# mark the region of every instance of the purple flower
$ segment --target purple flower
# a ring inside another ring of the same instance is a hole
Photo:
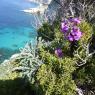
[[[69,27],[65,25],[62,29],[63,32],[67,32],[69,29]]]
[[[75,33],[74,38],[74,40],[78,41],[81,37],[82,36],[82,32],[81,31],[77,31],[77,33]]]
[[[71,33],[69,33],[68,38],[69,41],[77,41],[81,38],[82,34],[82,33],[79,28],[73,28],[71,31]]]
[[[61,58],[63,57],[63,54],[62,49],[58,48],[55,50],[55,55]]]
[[[69,17],[71,18],[67,19],[71,22],[74,22],[76,24],[80,24],[81,22],[82,21],[78,18]]]
[[[79,28],[78,25],[79,23],[80,25],[81,21],[79,18],[75,18],[71,17],[65,20],[61,23],[61,30],[64,34],[64,37],[70,41],[77,41],[81,38],[82,34],[82,33]]]
[[[73,22],[73,17],[68,18],[69,21],[72,22]]]
[[[67,32],[69,29],[68,25],[66,23],[62,22],[61,25],[61,29],[63,33]]]
[[[72,21],[76,24],[80,24],[81,22],[79,18],[73,18]]]
[[[72,35],[70,33],[68,36],[68,40],[72,42],[73,40],[74,42],[74,39]]]

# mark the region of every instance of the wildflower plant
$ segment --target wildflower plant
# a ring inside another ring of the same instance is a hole
[[[20,72],[25,79],[29,79],[28,80],[30,83],[31,89],[35,94],[36,95],[76,95],[77,90],[78,88],[75,83],[73,79],[76,77],[72,75],[76,70],[78,73],[77,68],[87,65],[89,61],[95,53],[95,52],[90,53],[89,50],[89,48],[90,44],[89,39],[91,36],[91,28],[89,24],[85,22],[81,21],[83,20],[79,18],[70,17],[65,19],[61,23],[61,33],[60,30],[60,26],[59,22],[54,24],[53,26],[48,24],[44,24],[38,31],[38,37],[36,47],[33,47],[30,42],[24,47],[26,48],[21,49],[21,52],[19,58],[16,60],[19,60],[19,66],[18,66],[15,68],[13,68],[13,72],[14,71]],[[73,58],[70,54],[68,53],[72,53],[73,54]],[[81,46],[82,44],[83,46],[83,47]],[[63,36],[64,34],[64,38]]]
[[[62,20],[61,26],[61,30],[65,37],[65,38],[71,42],[73,41],[77,41],[80,40],[81,36],[82,38],[82,33],[79,27],[78,26],[79,23],[80,25],[81,21],[79,18],[75,18],[71,17],[67,19],[66,18],[63,22]]]

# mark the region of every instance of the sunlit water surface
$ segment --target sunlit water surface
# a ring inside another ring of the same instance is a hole
[[[0,62],[1,62],[6,59],[7,59],[13,54],[19,52],[19,48],[24,47],[24,46],[27,42],[31,40],[34,44],[35,43],[35,39],[37,35],[36,29],[33,28],[31,24],[31,21],[35,20],[34,19],[32,15],[27,14],[22,11],[20,11],[31,7],[36,7],[37,5],[38,4],[31,3],[26,0],[0,0]]]

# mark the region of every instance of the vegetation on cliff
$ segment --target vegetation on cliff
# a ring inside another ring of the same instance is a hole
[[[48,22],[43,23],[43,24],[38,30],[38,34],[36,46],[34,47],[29,43],[24,47],[26,48],[21,49],[21,53],[18,54],[10,58],[10,60],[4,63],[0,66],[2,75],[0,75],[0,93],[2,93],[2,95],[49,95],[82,95],[84,92],[84,95],[95,95],[95,27],[93,23],[89,20],[86,18],[79,17],[76,15],[72,16],[64,16],[64,18],[57,16],[54,22],[51,24]],[[82,92],[78,91],[81,90]]]

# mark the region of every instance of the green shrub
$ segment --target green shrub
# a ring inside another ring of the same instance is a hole
[[[93,33],[91,24],[85,21],[84,22],[83,20],[79,26],[83,34],[82,38],[80,40],[80,45],[85,44],[87,44],[89,41]]]
[[[87,88],[88,92],[87,90],[88,93],[91,89],[91,91],[95,91],[95,56],[92,60],[91,58],[90,61],[88,61],[86,65],[81,67],[77,69],[75,73],[76,73],[75,83],[80,87],[83,87],[85,91]]]
[[[3,95],[30,95],[28,94],[29,92],[28,88],[27,90],[28,84],[25,83],[24,79],[21,78],[18,73],[14,72],[15,73],[10,72],[9,74],[3,76],[2,79],[0,76],[0,94]]]
[[[44,23],[42,27],[39,29],[38,30],[38,37],[43,37],[41,38],[47,41],[52,41],[54,38],[54,33],[52,29],[53,29],[51,25],[48,24],[50,23]]]
[[[87,94],[84,95],[88,95],[89,91],[92,90],[90,91],[95,91],[95,53],[94,55],[95,47],[94,49],[95,45],[93,42],[95,41],[95,39],[92,38],[92,36],[94,33],[93,27],[88,23],[86,22],[82,22],[82,25],[81,23],[80,27],[83,32],[84,33],[82,38],[79,42],[80,46],[78,49],[78,52],[79,56],[76,61],[79,65],[84,63],[82,62],[81,58],[87,62],[83,65],[81,66],[79,66],[77,67],[75,72],[74,73],[76,86],[77,84],[78,86],[84,88],[82,89],[87,90]],[[87,56],[90,55],[92,56]]]
[[[15,61],[12,61],[11,59],[10,63],[4,63],[0,64],[0,95],[30,95],[28,94],[29,92],[28,88],[27,90],[28,84],[25,83],[25,81],[19,73],[13,72],[12,73],[12,69],[18,65],[19,63]]]
[[[1,80],[0,88],[0,93],[2,93],[2,95],[6,95],[6,93],[9,93],[9,95],[28,95],[29,91],[30,89],[33,94],[34,95],[76,95],[76,90],[77,86],[76,85],[80,86],[86,84],[91,84],[95,85],[95,73],[94,75],[95,63],[94,56],[92,56],[88,58],[87,55],[91,53],[89,53],[90,48],[88,47],[89,48],[85,47],[91,42],[90,38],[91,39],[93,33],[91,25],[85,21],[82,22],[79,26],[83,34],[82,38],[78,41],[73,43],[66,40],[60,30],[60,25],[59,21],[55,21],[52,26],[48,23],[44,23],[42,27],[38,30],[38,38],[40,37],[43,39],[38,39],[37,48],[34,49],[29,42],[26,46],[22,51],[19,57],[15,60],[16,62],[14,69],[12,66],[11,68],[13,72],[10,71],[9,73],[4,72],[4,76],[0,78]],[[57,55],[56,57],[55,51],[58,47],[59,48],[61,49],[63,53],[63,57],[61,58],[60,59]],[[26,89],[27,85],[30,87],[31,85],[31,90],[30,88],[28,90]],[[84,65],[83,63],[87,56],[88,60],[87,58],[86,62]],[[74,56],[70,55],[75,52]],[[83,66],[78,66],[81,64],[83,64]],[[6,69],[1,69],[2,71]],[[27,84],[28,83],[29,81],[30,85]],[[21,74],[22,76],[18,76]],[[27,83],[25,83],[26,81],[27,79]],[[41,42],[39,41],[42,40]],[[77,62],[77,66],[76,64]]]
[[[75,95],[75,92],[76,86],[73,80],[72,79],[72,73],[75,69],[74,65],[75,63],[74,59],[68,58],[60,59],[59,57],[59,59],[56,57],[47,52],[46,54],[44,51],[44,55],[43,58],[45,63],[39,68],[37,73],[36,74],[34,83],[32,84],[32,88],[36,94],[37,95]]]
[[[94,59],[92,57],[88,58],[86,64],[80,67],[75,67],[75,63],[82,64],[80,58],[78,57],[77,59],[74,55],[73,58],[70,54],[72,53],[72,49],[74,49],[74,51],[73,53],[77,51],[78,49],[78,53],[81,58],[85,59],[87,56],[87,48],[86,46],[91,43],[91,40],[93,32],[92,27],[88,22],[84,21],[82,21],[82,22],[79,26],[83,34],[81,39],[79,41],[74,44],[75,43],[70,43],[69,41],[65,40],[60,30],[60,24],[57,25],[59,26],[54,25],[54,37],[55,37],[49,44],[49,45],[41,47],[40,50],[39,54],[41,58],[42,59],[44,60],[44,64],[39,68],[34,80],[35,80],[34,84],[32,84],[32,88],[35,92],[38,95],[73,95],[75,94],[75,89],[77,84],[78,86],[83,85],[87,83],[87,85],[90,79],[92,83],[90,84],[94,83],[94,79],[95,79],[93,75],[94,69],[94,63],[90,60]],[[64,56],[62,59],[55,57],[54,52],[54,50],[57,48],[61,48],[63,50]],[[73,78],[72,80],[72,74],[75,81],[75,83],[74,82]],[[78,45],[74,47],[74,45]],[[89,46],[88,49],[90,49]],[[42,39],[44,39],[43,37]],[[88,53],[90,53],[89,51]],[[75,84],[76,83],[76,85]]]

